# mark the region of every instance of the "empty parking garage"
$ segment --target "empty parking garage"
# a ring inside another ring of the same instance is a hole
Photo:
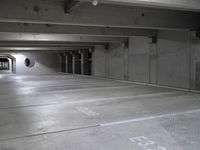
[[[174,1],[166,0],[152,0],[146,1],[138,0],[35,0],[0,0],[0,150],[199,150],[200,144],[200,63],[200,2],[196,0],[178,0]]]

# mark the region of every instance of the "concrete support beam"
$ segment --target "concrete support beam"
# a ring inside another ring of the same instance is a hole
[[[84,35],[89,36],[87,35],[96,36],[115,36],[119,37],[136,36],[147,36],[149,37],[156,36],[157,32],[157,30],[143,29],[126,28],[102,27],[86,26],[82,26],[62,25],[54,25],[38,24],[18,23],[0,23],[0,32],[19,32],[38,33],[59,33],[63,34],[80,35]]]
[[[60,71],[62,72],[66,72],[66,57],[65,53],[62,54],[61,52],[60,59]]]
[[[82,50],[81,55],[81,75],[84,75],[84,55]]]
[[[149,83],[152,84],[158,84],[158,50],[157,43],[154,43],[153,40],[151,44],[150,44],[149,59]]]
[[[151,7],[158,7],[174,9],[182,10],[199,11],[200,11],[200,1],[198,0],[98,0],[100,4],[101,3],[106,3],[115,4],[132,5],[148,6]],[[83,0],[86,1],[90,1],[88,0]]]
[[[134,28],[162,29],[174,29],[178,30],[183,29],[194,29],[199,28],[200,24],[200,19],[199,21],[200,14],[198,13],[180,11],[166,10],[159,9],[138,7],[118,6],[113,5],[101,4],[95,7],[89,3],[84,3],[80,6],[69,14],[65,14],[63,10],[63,3],[60,1],[52,1],[34,0],[34,3],[30,0],[0,0],[0,22],[30,23],[49,24],[70,25],[107,27]]]
[[[123,57],[124,71],[123,69],[124,73],[124,80],[128,81],[129,79],[129,46],[125,45],[124,46],[123,52],[124,51],[123,55],[124,53]],[[130,44],[128,42],[125,44]]]
[[[74,53],[72,55],[72,73],[75,74],[75,70],[76,62],[76,57]]]
[[[91,75],[91,66],[92,68],[91,63],[92,63],[90,59],[93,59],[89,57],[90,53],[89,49],[87,50],[83,50],[81,53],[81,66],[82,70],[81,68],[81,74],[84,75]]]
[[[81,2],[78,0],[65,0],[65,4],[64,11],[66,13],[70,13],[72,10],[73,9]]]
[[[67,66],[67,73],[73,73],[73,57],[72,52],[67,52],[66,54],[67,60],[66,65],[67,63],[66,68]]]
[[[190,42],[189,59],[189,73],[188,71],[189,75],[190,89],[199,89],[199,85],[197,80],[198,78],[199,77],[197,72],[198,68],[198,66],[197,68],[200,56],[199,53],[200,41],[198,33],[198,31],[191,31],[189,34],[190,39],[189,43]]]
[[[127,38],[121,37],[109,37],[85,36],[72,35],[62,34],[45,34],[27,33],[14,33],[4,32],[0,32],[0,42],[12,41],[23,42],[87,42],[108,43],[113,42],[113,43],[117,42],[118,43],[124,42],[128,39]]]
[[[109,45],[105,47],[105,77],[108,78],[110,77],[110,72],[109,74],[110,70],[109,72],[110,69],[109,64]]]
[[[0,42],[0,47],[93,47],[95,45],[103,45],[105,44],[106,46],[106,43],[83,43],[75,42],[77,43],[72,42],[71,44],[71,42],[67,43],[69,42],[55,42],[57,43],[51,42],[52,43],[46,42],[25,42],[27,43],[19,42]]]
[[[74,51],[73,54],[73,74],[81,74],[81,53],[78,52],[80,51]]]
[[[60,52],[65,52],[73,50],[82,50],[92,48],[92,47],[75,46],[74,47],[70,46],[66,47],[68,46],[64,47],[0,47],[0,52],[11,52],[15,51],[20,52],[29,51],[27,52],[38,51],[36,52],[41,51],[49,52],[52,51],[58,52],[62,51]]]

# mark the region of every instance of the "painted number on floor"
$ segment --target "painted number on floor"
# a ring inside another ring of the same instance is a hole
[[[95,112],[92,110],[91,110],[87,107],[76,107],[77,110],[85,114],[86,115],[92,117],[100,115],[99,114]]]
[[[140,147],[144,149],[145,150],[167,150],[166,148],[158,145],[158,144],[144,136],[140,136],[138,137],[133,137],[129,139],[130,141],[136,144]]]

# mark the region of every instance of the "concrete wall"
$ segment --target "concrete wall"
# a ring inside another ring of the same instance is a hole
[[[11,55],[15,57],[16,59],[16,74],[49,74],[53,73],[58,72],[60,68],[59,67],[59,58],[58,54],[54,53],[12,53]],[[30,68],[25,66],[24,62],[26,58],[30,58],[36,61],[34,66]]]
[[[200,90],[200,39],[198,38],[192,38],[191,43],[191,59],[192,57],[191,62],[191,86],[192,88]]]
[[[158,37],[159,37],[158,42],[158,79],[157,83],[161,85],[173,86],[176,87],[189,88],[190,84],[190,74],[189,76],[190,70],[190,62],[189,64],[190,58],[190,50],[189,37],[187,33],[182,32],[178,32],[172,31],[174,32],[166,31],[161,31],[163,32],[159,32]]]
[[[111,78],[116,79],[124,79],[124,48],[122,44],[110,44],[108,49],[107,50],[105,46],[97,46],[95,47],[95,51],[93,54],[93,74],[94,76]]]
[[[97,71],[92,75],[107,77],[115,79],[119,79],[132,81],[149,83],[168,86],[184,88],[191,88],[196,89],[197,85],[196,82],[198,76],[196,73],[196,63],[200,62],[200,41],[196,38],[192,39],[190,32],[170,31],[159,31],[157,43],[152,43],[152,39],[147,37],[129,37],[129,46],[128,50],[121,44],[111,44],[109,50],[106,52],[105,48],[98,49],[100,48],[95,49],[94,58],[94,69]],[[108,67],[106,72],[106,66]],[[199,71],[200,74],[200,68]],[[200,89],[200,83],[199,86]]]
[[[108,65],[108,64],[106,56],[106,50],[104,46],[96,46],[95,48],[95,52],[93,54],[92,59],[93,57],[92,73],[94,76],[101,77],[108,77],[108,74],[107,70],[108,70],[106,65]]]
[[[129,78],[131,81],[144,82],[149,82],[149,57],[150,43],[150,39],[146,37],[131,37],[129,43]]]
[[[122,44],[111,44],[109,48],[108,58],[109,66],[108,65],[109,69],[109,76],[110,78],[119,79],[124,79],[124,63],[123,59],[124,53],[124,49]]]

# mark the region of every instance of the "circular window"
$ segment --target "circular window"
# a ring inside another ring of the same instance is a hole
[[[26,58],[24,62],[25,66],[30,68],[34,66],[35,65],[35,61],[31,59],[27,58]]]

